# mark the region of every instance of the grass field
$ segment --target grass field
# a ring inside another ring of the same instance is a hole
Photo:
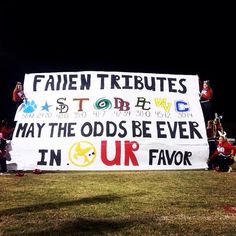
[[[91,172],[45,172],[39,175],[27,171],[23,177],[18,177],[13,174],[5,176],[0,176],[0,235],[209,235],[236,235],[236,171],[229,173],[220,173],[212,171],[198,170],[194,171],[173,171]]]

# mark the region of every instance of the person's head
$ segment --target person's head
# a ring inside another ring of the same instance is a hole
[[[207,128],[212,128],[214,123],[214,121],[212,120],[208,120],[207,124]]]
[[[17,82],[16,84],[16,88],[19,90],[22,90],[23,88],[22,83],[21,82]]]
[[[218,140],[219,143],[222,143],[226,141],[227,140],[225,136],[220,136]]]
[[[205,80],[203,83],[203,87],[205,88],[210,86],[210,84],[209,80]]]

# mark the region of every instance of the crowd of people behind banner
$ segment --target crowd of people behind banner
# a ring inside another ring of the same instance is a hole
[[[203,85],[200,84],[200,103],[202,108],[204,119],[206,126],[206,131],[208,139],[209,148],[208,169],[223,172],[231,172],[232,168],[231,166],[234,162],[234,157],[236,153],[236,146],[232,145],[227,139],[226,134],[223,129],[220,119],[222,118],[217,116],[213,118],[212,105],[213,91],[208,80],[203,81]],[[2,120],[0,124],[0,168],[1,174],[7,172],[7,164],[6,166],[8,147],[8,143],[7,141],[11,140],[14,129],[7,120]],[[17,110],[20,105],[26,98],[24,93],[23,86],[21,82],[16,82],[16,85],[12,93],[12,99],[15,104]]]

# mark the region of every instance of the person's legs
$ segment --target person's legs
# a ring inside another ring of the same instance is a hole
[[[212,166],[214,162],[213,160],[210,160],[210,158],[215,151],[217,147],[215,139],[210,139],[208,140],[209,148],[209,153],[208,164],[208,168],[209,170],[213,169],[213,166]]]
[[[211,106],[210,101],[203,101],[205,102],[201,102],[201,106],[203,114],[206,127],[207,127],[207,124],[209,120],[212,120],[211,110]]]
[[[208,101],[204,103],[203,106],[203,110],[204,118],[206,123],[210,120],[212,120],[211,105],[210,101]]]
[[[226,171],[230,173],[232,170],[231,164],[232,166],[234,163],[234,159],[228,158],[227,161],[228,170]]]
[[[213,169],[218,171],[220,162],[220,158],[221,157],[217,156],[213,159],[209,161],[211,161],[210,164],[212,168]]]
[[[0,172],[4,172],[2,173],[7,172],[7,169],[6,158],[2,158],[4,157],[0,158],[0,162],[1,170]]]
[[[207,117],[207,112],[206,108],[205,103],[201,103],[201,106],[204,118],[205,124],[207,127],[207,120],[208,122]]]
[[[222,157],[219,162],[220,171],[224,172],[228,172],[230,165],[232,165],[234,162],[234,160],[228,157]]]

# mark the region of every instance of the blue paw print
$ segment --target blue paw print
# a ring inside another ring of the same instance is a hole
[[[26,113],[31,113],[35,111],[37,107],[36,102],[35,104],[34,100],[31,101],[27,100],[25,101],[24,102],[22,108],[23,108],[23,112]]]

